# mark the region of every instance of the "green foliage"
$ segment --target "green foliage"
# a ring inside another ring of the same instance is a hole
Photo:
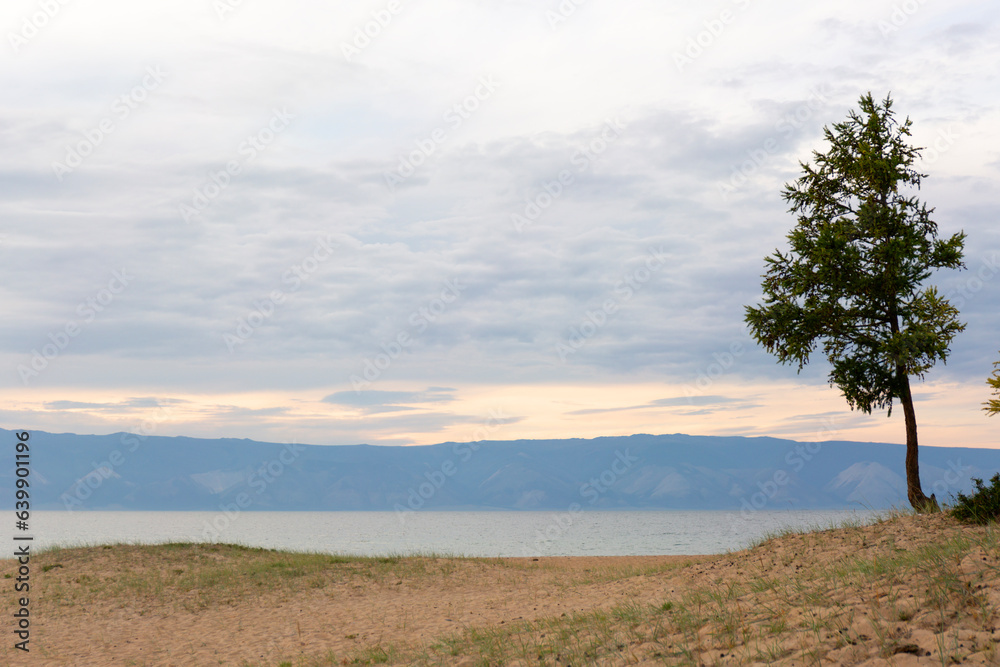
[[[984,410],[991,416],[1000,412],[1000,360],[994,363],[994,370],[992,376],[987,379],[987,384],[993,387],[996,397],[985,402],[984,406]]]
[[[982,479],[972,478],[975,488],[974,492],[970,497],[960,492],[956,496],[957,503],[952,510],[953,516],[963,522],[983,525],[1000,520],[1000,472],[991,477],[989,488],[985,486]]]
[[[786,255],[779,251],[766,258],[767,270],[763,282],[764,304],[746,308],[746,320],[754,338],[783,363],[797,363],[800,371],[820,342],[832,368],[828,379],[842,391],[850,406],[870,414],[873,408],[892,408],[893,399],[908,396],[908,375],[920,377],[939,360],[946,361],[952,338],[966,326],[958,321],[958,311],[932,287],[920,286],[938,268],[961,268],[965,235],[961,232],[946,240],[940,239],[929,209],[903,188],[918,188],[923,177],[912,166],[922,150],[906,144],[912,121],[896,122],[890,97],[877,104],[869,93],[860,99],[860,113],[851,111],[847,120],[823,131],[830,148],[825,154],[814,151],[814,165],[801,164],[804,174],[782,192],[798,222],[788,236],[790,250]]]

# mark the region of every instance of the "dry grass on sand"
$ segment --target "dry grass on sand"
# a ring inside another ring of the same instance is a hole
[[[745,551],[710,557],[565,558],[522,559],[384,558],[363,559],[277,552],[222,545],[113,546],[51,550],[32,557],[31,655],[15,652],[9,639],[0,648],[0,663],[40,665],[228,665],[302,667],[349,664],[434,665],[930,665],[975,664],[1000,665],[997,607],[1000,602],[1000,542],[996,528],[961,526],[944,514],[925,516],[892,516],[875,525],[778,536]],[[10,625],[15,596],[7,586],[5,617]],[[0,571],[10,578],[15,562],[6,559]]]

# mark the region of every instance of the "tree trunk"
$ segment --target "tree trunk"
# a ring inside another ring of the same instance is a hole
[[[920,513],[940,511],[933,493],[930,499],[923,493],[919,475],[917,425],[908,375],[905,367],[899,358],[896,358],[896,378],[897,389],[904,413],[906,436],[906,450],[905,463],[908,499],[913,509]],[[889,300],[889,318],[890,330],[894,336],[899,333],[898,310],[895,300]]]
[[[901,366],[897,366],[897,378],[900,390],[900,399],[904,413],[906,433],[906,452],[905,463],[908,499],[911,505],[919,513],[938,511],[938,506],[934,494],[929,498],[923,493],[919,475],[917,427],[913,402],[908,377]]]

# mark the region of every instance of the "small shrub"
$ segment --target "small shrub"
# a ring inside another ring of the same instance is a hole
[[[1000,472],[991,478],[989,487],[985,486],[982,479],[972,478],[975,488],[974,492],[970,497],[959,491],[956,498],[957,502],[952,511],[953,516],[960,521],[984,525],[1000,519]]]

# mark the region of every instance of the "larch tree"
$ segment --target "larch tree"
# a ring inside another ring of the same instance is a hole
[[[790,248],[786,254],[779,251],[765,258],[766,272],[762,277],[763,304],[746,307],[746,321],[754,338],[782,363],[796,363],[800,372],[820,343],[831,366],[829,381],[840,389],[852,410],[888,409],[889,416],[897,399],[903,408],[906,438],[905,468],[909,503],[919,512],[936,510],[936,497],[923,494],[919,477],[917,423],[909,378],[921,378],[939,360],[945,363],[953,337],[965,328],[956,309],[931,286],[922,285],[936,269],[962,269],[964,232],[941,240],[930,210],[912,193],[926,176],[913,168],[921,149],[909,145],[911,120],[896,121],[890,96],[878,103],[868,93],[859,100],[860,111],[851,110],[846,121],[823,128],[828,151],[813,151],[813,164],[801,164],[803,175],[784,189],[782,194],[798,222],[787,236]]]
[[[994,363],[994,370],[992,375],[987,380],[987,384],[993,388],[996,398],[989,399],[984,405],[984,410],[991,416],[1000,413],[1000,360]]]

